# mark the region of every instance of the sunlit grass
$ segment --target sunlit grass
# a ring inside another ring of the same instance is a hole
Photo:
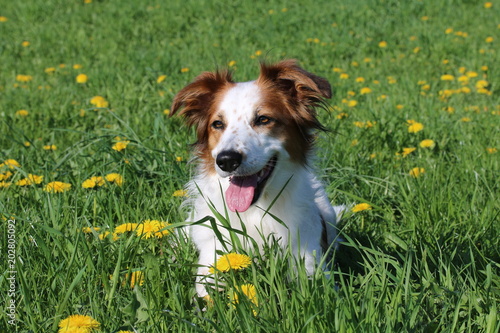
[[[101,332],[135,331],[142,332],[194,331],[295,332],[499,332],[500,277],[499,158],[500,141],[499,54],[499,8],[492,2],[439,1],[435,2],[308,1],[299,3],[198,1],[51,1],[9,1],[0,8],[0,215],[4,219],[0,250],[7,256],[8,220],[16,219],[16,326],[10,325],[7,316],[0,317],[0,331],[58,331],[71,315],[80,324],[98,322]],[[319,134],[317,166],[332,202],[352,206],[339,226],[342,242],[329,278],[322,273],[308,278],[301,262],[290,264],[290,250],[281,251],[272,243],[261,254],[228,247],[228,252],[251,258],[241,269],[218,272],[209,299],[196,299],[194,287],[197,254],[186,233],[183,185],[191,178],[190,147],[195,135],[184,127],[181,119],[167,117],[174,94],[202,71],[230,67],[239,81],[256,78],[259,60],[273,61],[288,57],[297,58],[306,69],[329,79],[335,93],[328,110],[319,116],[330,131]],[[2,260],[0,282],[1,297],[8,300],[10,269]]]

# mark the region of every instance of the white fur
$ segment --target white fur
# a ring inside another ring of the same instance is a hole
[[[334,243],[336,239],[335,225],[337,212],[333,209],[322,185],[307,165],[292,162],[283,142],[278,138],[257,130],[251,125],[260,107],[261,91],[255,81],[241,83],[237,83],[226,92],[217,110],[224,119],[226,127],[216,147],[210,152],[214,160],[221,151],[234,150],[243,154],[244,158],[241,165],[232,173],[225,172],[215,165],[216,173],[207,171],[201,165],[197,174],[188,184],[190,212],[189,221],[194,222],[213,215],[212,209],[229,218],[231,227],[240,230],[244,224],[248,236],[261,246],[272,237],[277,240],[282,247],[290,246],[295,254],[304,259],[308,275],[312,274],[318,265],[322,251],[320,243],[323,229],[322,218],[328,227],[328,243]],[[278,162],[259,199],[245,212],[235,213],[226,209],[224,194],[229,185],[229,177],[233,175],[247,175],[256,173],[261,170],[272,157],[278,155]],[[200,298],[208,294],[203,283],[209,273],[209,267],[213,265],[217,257],[216,251],[226,251],[211,228],[209,221],[202,224],[193,224],[190,231],[192,239],[199,251],[199,264],[196,289]],[[217,229],[230,241],[230,236],[226,229],[222,227]],[[248,240],[240,237],[243,246],[252,246]],[[285,225],[275,220],[274,216],[278,217]]]

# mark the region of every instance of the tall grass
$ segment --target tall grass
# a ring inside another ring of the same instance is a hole
[[[74,314],[89,315],[100,323],[102,332],[234,331],[261,332],[498,332],[500,291],[499,140],[500,117],[499,74],[500,9],[497,3],[470,1],[304,1],[300,2],[196,1],[31,1],[3,2],[0,11],[0,164],[0,203],[2,256],[8,257],[9,221],[15,220],[15,296],[9,296],[11,268],[2,260],[0,282],[3,309],[0,319],[0,332],[56,332],[60,321]],[[182,188],[191,176],[190,147],[195,135],[184,127],[181,119],[166,116],[174,94],[202,71],[230,66],[239,81],[256,78],[259,60],[273,61],[288,57],[297,58],[306,69],[329,79],[335,92],[328,111],[319,116],[330,132],[319,134],[316,163],[333,203],[368,203],[373,209],[347,214],[338,227],[343,240],[328,279],[323,273],[309,278],[299,261],[290,269],[291,253],[271,243],[262,253],[248,252],[253,264],[241,272],[229,272],[215,281],[220,288],[210,290],[210,300],[197,299],[194,288],[197,253],[185,233]],[[113,239],[115,227],[147,220],[167,221],[168,236],[145,238],[130,230]],[[123,183],[83,189],[82,184],[92,177],[112,174],[122,175]],[[52,180],[72,184],[64,193],[50,193],[44,190]],[[240,284],[255,285],[258,305],[241,295]],[[16,303],[15,325],[10,324],[6,308],[12,299]],[[93,96],[102,96],[110,104],[100,109],[90,103]],[[30,174],[44,177],[40,184],[21,186]],[[423,124],[423,130],[410,134],[408,119]],[[111,147],[122,140],[129,143],[121,152]],[[78,73],[88,75],[87,83],[76,83]],[[427,138],[435,143],[426,148],[419,146]],[[13,158],[20,166],[5,165]],[[415,167],[424,173],[410,175]]]

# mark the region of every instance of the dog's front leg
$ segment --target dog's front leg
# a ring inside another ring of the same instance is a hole
[[[215,236],[209,238],[205,238],[203,241],[199,240],[196,243],[199,253],[198,267],[197,272],[195,288],[197,293],[199,297],[204,297],[208,294],[207,290],[207,286],[215,286],[215,281],[212,274],[210,272],[210,267],[213,267],[215,262],[217,259],[217,252],[222,250],[222,246]],[[207,228],[203,231],[207,232]]]

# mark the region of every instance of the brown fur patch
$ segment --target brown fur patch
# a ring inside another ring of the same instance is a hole
[[[327,80],[306,71],[299,67],[295,60],[286,60],[273,65],[261,64],[261,72],[257,82],[263,93],[263,110],[270,113],[272,117],[278,120],[277,124],[273,126],[272,135],[281,138],[285,142],[285,146],[293,162],[305,163],[307,155],[313,144],[315,137],[313,130],[325,130],[317,119],[315,108],[319,106],[324,106],[324,98],[331,98],[331,87]]]
[[[227,71],[220,71],[216,72],[206,72],[199,75],[195,80],[180,91],[174,98],[170,115],[174,115],[177,111],[182,110],[178,113],[186,118],[188,126],[196,126],[197,140],[195,144],[197,153],[204,162],[205,166],[207,172],[215,172],[214,165],[214,161],[210,153],[212,147],[216,146],[221,131],[213,128],[211,124],[218,117],[217,108],[221,101],[222,97],[227,90],[234,85],[232,78],[231,73]]]

